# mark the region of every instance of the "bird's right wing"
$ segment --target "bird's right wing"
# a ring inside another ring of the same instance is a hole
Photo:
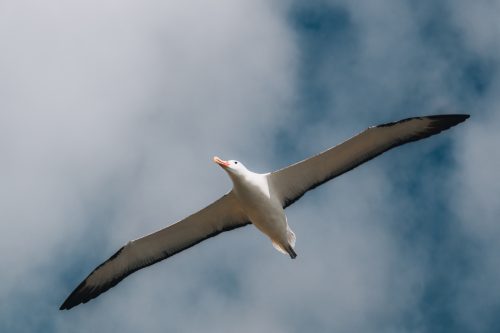
[[[440,115],[410,118],[399,121],[371,127],[342,143],[319,154],[269,174],[268,178],[282,203],[283,207],[287,207],[297,200],[308,191],[350,170],[390,149],[406,143],[422,139],[439,133],[466,120],[470,116],[463,114],[451,114],[447,115]]]
[[[176,223],[156,232],[128,243],[117,251],[114,255],[95,269],[68,297],[61,306],[59,310],[69,309],[81,303],[85,303],[111,288],[133,272],[167,258],[219,233],[244,226],[250,223],[241,210],[234,194],[230,192],[200,211]]]

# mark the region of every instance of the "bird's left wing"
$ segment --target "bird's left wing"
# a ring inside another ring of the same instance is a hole
[[[465,114],[447,114],[404,119],[399,121],[371,127],[346,141],[317,155],[269,174],[269,180],[283,206],[287,207],[297,200],[308,191],[350,170],[390,149],[406,143],[419,140],[437,134],[466,120],[470,116]]]
[[[81,303],[85,303],[111,288],[133,272],[165,259],[202,241],[223,232],[244,226],[250,223],[247,218],[241,211],[234,193],[230,192],[218,200],[194,214],[176,223],[149,235],[129,242],[121,248],[106,261],[96,268],[69,296],[61,306],[59,310],[69,309]]]

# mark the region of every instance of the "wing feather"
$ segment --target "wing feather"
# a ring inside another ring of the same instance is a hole
[[[126,277],[138,270],[158,262],[197,244],[204,240],[230,230],[244,226],[250,223],[246,217],[241,211],[232,191],[200,211],[176,223],[154,233],[129,242],[121,248],[107,260],[92,271],[67,298],[61,306],[59,310],[70,309],[79,304],[87,302],[113,287]]]
[[[397,122],[388,123],[369,128],[344,142],[317,155],[269,174],[269,178],[285,209],[301,197],[308,191],[350,170],[390,149],[406,143],[419,140],[437,134],[466,120],[470,116],[463,114],[448,114],[404,119]]]

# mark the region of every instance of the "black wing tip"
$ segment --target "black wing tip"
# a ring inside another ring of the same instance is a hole
[[[60,307],[59,310],[68,310],[82,303],[82,297],[80,297],[81,292],[84,288],[86,284],[86,279],[80,283],[75,289],[66,299]]]
[[[463,122],[471,116],[463,114],[450,114],[448,115],[440,115],[425,117],[432,121],[429,125],[429,129],[432,134],[436,134],[444,130],[446,130],[459,124]]]
[[[208,235],[208,236],[190,244],[186,247],[169,253],[169,252],[164,251],[162,256],[143,265],[138,266],[125,272],[107,283],[96,287],[87,286],[87,280],[94,272],[107,263],[115,259],[123,250],[125,246],[121,248],[107,260],[94,269],[85,280],[83,280],[67,298],[60,307],[59,310],[68,310],[80,304],[83,304],[97,297],[111,288],[115,286],[121,281],[129,275],[145,267],[152,265],[188,248],[189,248],[207,239],[215,236],[222,232],[229,231],[252,223],[249,221],[244,221],[243,223],[227,227]]]
[[[67,298],[60,307],[59,310],[68,310],[80,304],[85,303],[92,299],[96,297],[102,292],[99,291],[90,293],[90,288],[86,288],[86,278]]]
[[[398,121],[381,124],[373,127],[379,128],[380,127],[388,127],[403,123],[409,121],[420,119],[429,119],[445,124],[450,124],[449,127],[454,126],[464,121],[471,116],[468,114],[441,114],[437,115],[433,115],[417,117],[412,117],[403,119]]]
[[[74,307],[84,302],[72,301],[71,302],[68,298],[59,308],[59,310],[69,310]]]
[[[60,305],[59,310],[68,310],[79,304],[80,303],[76,304],[71,298],[72,294]]]
[[[441,122],[444,122],[456,124],[463,122],[469,118],[471,116],[468,114],[445,114],[441,115],[433,115],[422,118],[426,118]]]
[[[127,272],[127,273],[104,284],[96,287],[86,285],[87,279],[84,280],[68,297],[63,303],[58,310],[68,310],[78,305],[86,303],[91,300],[97,297],[101,294],[112,288],[132,272]]]
[[[67,299],[59,308],[59,310],[69,310],[75,306],[79,304],[70,304]]]
[[[74,290],[67,298],[60,307],[59,310],[68,310],[80,304],[85,303],[101,294],[118,283],[121,279],[117,281],[113,281],[102,288],[98,288],[93,290],[89,292],[86,286],[86,281],[94,272],[107,263],[115,259],[123,250],[125,246],[123,246],[117,251],[108,259],[93,270]]]

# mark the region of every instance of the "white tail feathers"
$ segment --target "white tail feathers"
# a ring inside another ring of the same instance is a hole
[[[294,258],[296,257],[296,254],[293,249],[295,245],[296,241],[296,237],[293,231],[288,227],[287,228],[287,238],[288,244],[285,244],[281,245],[272,240],[272,244],[275,249],[284,254],[287,254]],[[286,248],[283,247],[286,246]]]
[[[295,247],[296,239],[296,237],[293,231],[287,226],[287,234],[288,242],[292,247],[293,248]]]
[[[288,254],[279,244],[273,241],[272,240],[272,244],[275,249],[284,254]]]

